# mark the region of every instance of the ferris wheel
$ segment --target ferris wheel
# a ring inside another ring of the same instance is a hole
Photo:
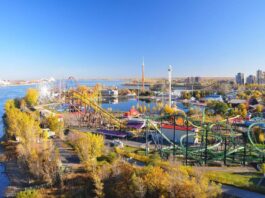
[[[66,90],[75,89],[78,87],[78,83],[76,79],[72,76],[70,76],[66,81],[65,86]]]

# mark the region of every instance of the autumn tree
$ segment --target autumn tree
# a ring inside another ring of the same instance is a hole
[[[59,119],[58,116],[54,115],[50,115],[50,116],[46,118],[45,123],[46,121],[47,126],[50,130],[55,132],[57,136],[61,137],[63,136],[64,122]]]
[[[25,99],[26,103],[30,106],[33,106],[37,104],[39,96],[39,92],[35,89],[32,88],[28,89],[28,90],[24,99]]]
[[[247,105],[245,104],[240,104],[238,107],[239,114],[244,118],[246,117],[248,112],[247,109]]]
[[[15,106],[15,100],[8,100],[5,105],[5,109],[6,113],[5,118],[5,122],[7,130],[8,137],[15,136],[19,142],[16,149],[18,156],[18,161],[24,168],[28,168],[29,172],[37,179],[41,181],[45,181],[51,183],[55,181],[58,175],[60,163],[59,154],[55,148],[52,142],[41,138],[41,130],[39,121],[35,117],[34,113],[27,112],[23,112]]]
[[[22,112],[21,113],[20,109],[16,108],[14,100],[8,100],[5,105],[5,109],[6,113],[5,120],[7,130],[7,134],[10,136],[14,136],[14,135],[18,138],[23,142],[36,141],[39,136],[41,132],[41,130],[39,126],[40,123],[34,119],[34,118],[30,113]]]
[[[181,91],[181,98],[184,99],[190,99],[191,97],[191,93],[187,91],[183,91],[182,93]]]
[[[184,197],[191,198],[197,198],[216,197],[221,194],[221,190],[220,186],[210,182],[208,178],[201,174],[193,170],[192,176],[186,167],[178,166],[168,166],[167,168],[163,168],[158,166],[136,167],[124,162],[120,161],[114,164],[108,174],[103,178],[104,182],[104,186],[105,194],[109,197],[114,197],[121,198],[125,195],[129,198],[148,198],[173,197],[180,198]]]
[[[173,108],[171,108],[167,103],[164,108],[165,113],[169,114],[173,114],[175,112]]]
[[[96,161],[97,157],[101,156],[103,151],[104,145],[104,140],[103,136],[90,133],[90,132],[85,133],[79,132],[72,132],[70,136],[69,135],[69,140],[71,143],[75,148],[81,161],[84,163],[88,170],[94,168]]]
[[[263,110],[263,105],[257,105],[256,108],[256,112],[261,113]]]

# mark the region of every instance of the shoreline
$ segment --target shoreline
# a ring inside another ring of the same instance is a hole
[[[13,87],[26,86],[37,85],[41,83],[27,83],[25,84],[16,84],[4,85],[0,85],[0,88],[7,87]]]
[[[4,154],[6,158],[3,164],[5,168],[5,173],[8,180],[8,184],[5,189],[4,192],[3,197],[9,198],[10,197],[15,197],[18,192],[25,189],[25,188],[29,187],[30,176],[23,169],[17,162],[16,149],[16,143],[12,142],[6,142],[5,146],[3,146],[4,150]]]

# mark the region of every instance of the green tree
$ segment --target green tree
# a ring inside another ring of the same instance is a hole
[[[208,110],[211,110],[215,112],[215,114],[218,114],[223,115],[227,112],[228,108],[228,105],[226,103],[217,101],[211,101],[207,104]]]

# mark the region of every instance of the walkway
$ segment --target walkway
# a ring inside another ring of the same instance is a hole
[[[228,195],[231,196],[242,198],[265,198],[265,195],[258,193],[254,192],[241,189],[237,188],[232,186],[222,185],[222,189],[223,193]]]
[[[54,143],[56,147],[59,151],[62,164],[62,165],[65,169],[69,169],[71,170],[80,166],[80,161],[78,156],[72,147],[64,142],[64,141],[56,137],[56,138],[53,139]]]

